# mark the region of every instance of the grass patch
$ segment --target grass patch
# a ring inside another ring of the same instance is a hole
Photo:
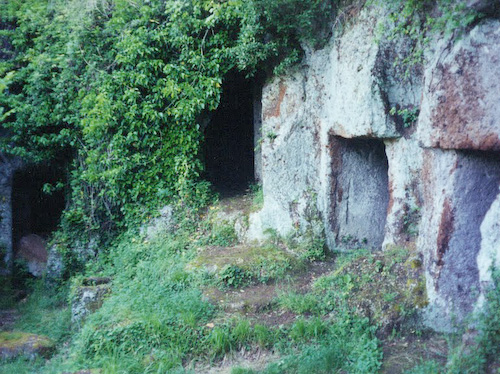
[[[300,319],[282,333],[284,337],[292,337],[290,344],[283,346],[284,339],[280,340],[282,357],[279,361],[269,364],[267,368],[261,371],[237,367],[232,369],[232,373],[258,374],[333,373],[339,372],[358,373],[376,373],[381,365],[381,352],[379,348],[379,343],[374,334],[375,330],[369,323],[367,319],[360,319],[347,314],[338,317],[334,320],[324,321],[317,318],[310,320]]]
[[[42,281],[35,281],[31,286],[30,294],[24,303],[18,304],[18,308],[20,317],[16,322],[14,326],[15,330],[28,332],[34,334],[47,336],[59,345],[68,340],[71,335],[71,313],[67,303],[67,296],[68,292],[67,288],[58,289],[56,290],[46,288]]]
[[[24,374],[35,373],[39,372],[44,365],[45,364],[45,360],[41,358],[37,358],[33,360],[28,359],[21,357],[10,361],[5,361],[1,362],[0,367],[0,374]]]
[[[288,373],[300,372],[309,365],[312,352],[320,352],[332,358],[322,364],[329,366],[334,359],[338,368],[353,368],[354,363],[369,351],[372,368],[379,366],[380,356],[379,344],[367,319],[342,315],[329,320],[302,318],[287,326],[270,327],[256,321],[229,318],[202,296],[201,288],[206,282],[203,272],[186,271],[187,265],[200,268],[211,265],[221,268],[234,263],[253,280],[263,282],[282,276],[288,271],[297,267],[296,258],[276,247],[238,247],[232,252],[218,255],[217,248],[210,248],[198,255],[199,241],[179,232],[175,235],[166,235],[149,241],[130,231],[112,248],[91,273],[113,277],[112,291],[99,310],[87,317],[81,329],[75,333],[68,348],[44,367],[44,372],[57,372],[101,367],[106,373],[169,373],[184,372],[191,362],[217,360],[230,353],[243,350],[270,349],[281,353],[283,360],[279,372]],[[226,283],[230,286],[229,277],[237,279],[238,273],[226,269]],[[360,341],[370,347],[355,351]]]

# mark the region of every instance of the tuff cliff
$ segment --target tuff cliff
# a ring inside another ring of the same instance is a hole
[[[356,16],[341,28],[335,28],[329,44],[319,50],[308,49],[301,65],[264,85],[262,92],[261,134],[256,159],[260,164],[264,198],[263,210],[251,215],[248,239],[261,239],[266,229],[273,229],[283,235],[312,229],[324,233],[330,250],[360,248],[385,249],[400,246],[412,248],[421,255],[426,278],[429,305],[423,313],[425,324],[438,330],[450,330],[453,320],[461,320],[475,308],[490,277],[490,267],[495,257],[500,265],[500,192],[500,23],[496,1],[471,1],[466,5],[489,15],[460,34],[434,34],[425,48],[425,62],[410,67],[403,78],[401,62],[415,49],[411,39],[402,34],[390,39],[380,37],[381,23],[388,19],[388,10],[377,5],[354,9]]]

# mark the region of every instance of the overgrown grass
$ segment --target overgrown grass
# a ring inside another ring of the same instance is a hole
[[[19,358],[14,360],[0,363],[0,374],[26,374],[38,372],[42,368],[45,363],[45,359],[38,358],[34,360],[28,360],[24,358]]]
[[[42,281],[38,281],[31,284],[30,296],[24,302],[17,305],[20,313],[20,318],[13,327],[17,330],[47,336],[57,344],[61,344],[68,340],[71,335],[70,310],[67,304],[67,286],[60,289],[50,289],[45,286]]]
[[[294,324],[283,332],[283,337],[287,337],[291,343],[282,349],[282,358],[277,362],[271,363],[266,369],[259,371],[236,367],[232,370],[232,374],[268,374],[333,373],[337,372],[360,373],[376,373],[380,367],[382,355],[379,346],[379,341],[374,337],[375,328],[369,324],[368,319],[361,319],[347,314],[332,320],[322,320],[318,318],[297,320]]]
[[[403,271],[418,272],[418,259],[402,248],[377,255],[363,251],[347,254],[337,254],[335,271],[317,279],[309,293],[299,293],[291,288],[280,293],[277,304],[279,309],[293,312],[297,317],[293,322],[277,326],[269,326],[260,321],[226,315],[204,298],[201,289],[207,283],[202,273],[188,270],[187,265],[196,257],[201,240],[180,229],[176,234],[165,234],[149,240],[132,231],[123,235],[99,262],[88,268],[87,274],[112,276],[112,292],[98,311],[88,317],[78,331],[70,329],[66,289],[51,292],[38,283],[34,284],[28,301],[20,306],[21,318],[15,327],[22,330],[47,335],[58,343],[58,354],[48,362],[17,360],[3,364],[0,373],[51,373],[72,372],[84,369],[101,369],[103,373],[192,373],[198,362],[209,363],[240,351],[269,350],[279,359],[260,371],[237,367],[233,369],[233,374],[356,373],[377,373],[382,361],[381,343],[377,338],[377,307],[372,307],[368,317],[358,304],[371,288],[386,305],[406,305],[412,293],[400,288],[395,295],[391,293]],[[450,365],[445,368],[433,361],[423,362],[408,373],[480,373],[498,354],[499,339],[497,315],[500,308],[500,290],[492,288],[485,311],[478,320],[478,349],[471,350],[471,354],[456,349],[450,359]]]
[[[56,348],[62,349],[64,344],[71,336],[72,332],[70,322],[70,311],[67,304],[67,287],[62,287],[58,289],[48,289],[41,280],[26,282],[28,296],[19,303],[13,303],[12,291],[9,287],[5,289],[5,295],[7,302],[2,302],[0,309],[13,308],[17,309],[20,317],[13,326],[13,330],[34,334],[47,336],[56,344]],[[13,360],[0,362],[0,374],[12,374],[37,373],[41,372],[46,363],[44,359],[38,358],[33,360],[25,357],[20,357]]]
[[[112,277],[112,291],[99,310],[87,317],[81,328],[69,337],[68,318],[57,327],[39,326],[35,332],[46,333],[58,341],[69,340],[69,346],[59,349],[59,354],[39,370],[45,373],[69,372],[84,369],[100,368],[106,373],[183,373],[198,362],[209,362],[241,350],[270,349],[281,354],[281,361],[268,367],[266,372],[301,373],[308,367],[321,374],[326,367],[334,367],[351,372],[370,373],[380,365],[380,350],[378,341],[368,320],[345,313],[327,319],[302,317],[290,325],[270,327],[258,321],[229,317],[203,297],[201,290],[206,281],[202,273],[187,270],[187,264],[195,258],[198,248],[205,240],[192,235],[192,229],[185,231],[181,227],[176,234],[165,234],[148,241],[132,230],[123,235],[99,262],[88,268],[88,275],[104,275]],[[25,308],[20,326],[34,326],[37,314],[33,308],[37,305],[45,309],[43,298],[33,297]],[[51,300],[60,306],[60,300],[53,295]],[[49,312],[45,318],[52,318]]]
[[[370,318],[371,322],[386,330],[403,322],[415,309],[423,306],[426,299],[425,290],[418,258],[411,255],[409,251],[402,249],[396,249],[391,251],[376,253],[360,250],[349,253],[337,253],[336,258],[335,268],[331,273],[321,276],[313,283],[311,292],[305,294],[290,290],[282,290],[279,294],[278,303],[281,307],[294,313],[322,316],[341,311],[348,310]]]

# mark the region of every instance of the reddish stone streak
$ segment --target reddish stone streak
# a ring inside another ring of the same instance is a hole
[[[437,246],[437,265],[441,268],[444,264],[443,258],[445,254],[449,249],[449,243],[451,239],[452,234],[454,230],[454,221],[453,210],[449,198],[446,198],[443,207],[443,211],[441,216],[441,220],[438,231]]]
[[[263,118],[265,120],[269,118],[278,117],[280,116],[281,112],[281,105],[285,96],[287,88],[286,85],[281,82],[280,81],[279,88],[279,94],[277,99],[273,101],[269,107],[264,111]]]
[[[387,215],[389,215],[393,208],[394,202],[394,198],[393,193],[394,191],[392,178],[390,178],[389,181],[388,185],[389,199],[387,209]]]
[[[343,188],[339,186],[337,189],[337,202],[340,203],[342,202],[343,196]]]
[[[455,63],[459,69],[452,69],[450,65],[440,66],[442,77],[437,85],[432,89],[441,92],[437,99],[437,103],[432,115],[432,122],[435,130],[431,146],[446,149],[467,149],[500,151],[500,140],[497,134],[491,132],[491,127],[483,123],[486,114],[479,103],[484,96],[484,88],[478,75],[479,66],[478,57],[464,51],[455,58]]]
[[[332,203],[332,209],[329,215],[329,221],[332,229],[336,230],[338,222],[335,213],[337,206],[343,199],[343,191],[338,179],[342,169],[342,155],[344,152],[341,142],[338,141],[337,137],[330,133],[329,140],[329,150],[331,157],[331,176],[330,199]]]

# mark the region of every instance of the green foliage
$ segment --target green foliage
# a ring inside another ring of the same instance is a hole
[[[252,211],[256,211],[260,210],[263,206],[264,202],[264,197],[262,185],[256,184],[252,184],[254,185],[250,185],[250,190],[253,196],[252,199]]]
[[[442,366],[441,364],[434,361],[425,361],[408,371],[407,370],[407,374],[438,374],[442,373]]]
[[[237,288],[243,286],[249,282],[248,275],[244,270],[237,266],[233,265],[226,265],[219,273],[219,281],[225,286]]]
[[[187,265],[195,256],[201,239],[194,239],[190,231],[181,227],[175,234],[159,235],[153,239],[149,239],[132,230],[122,234],[97,262],[87,267],[87,275],[112,277],[112,292],[104,301],[102,307],[87,317],[83,324],[72,331],[69,327],[69,310],[64,307],[68,292],[48,292],[38,287],[23,308],[19,328],[47,334],[58,342],[58,354],[48,362],[34,365],[24,362],[11,363],[20,372],[29,372],[29,368],[48,373],[73,372],[83,369],[98,368],[111,373],[184,373],[190,361],[217,360],[230,353],[245,350],[268,349],[280,352],[281,362],[269,366],[264,372],[301,373],[307,371],[322,373],[328,367],[355,373],[365,373],[378,367],[380,362],[380,349],[372,327],[367,320],[340,310],[333,316],[326,313],[314,318],[300,317],[292,324],[276,327],[241,318],[228,317],[203,297],[201,289],[206,283],[198,273],[187,271]],[[234,268],[225,272],[232,282],[239,282],[240,271]],[[75,277],[72,282],[75,287],[82,282],[83,277]],[[262,272],[263,276],[272,271],[257,267],[256,274]],[[302,308],[305,315],[309,313],[308,308]]]
[[[420,266],[413,266],[413,258],[409,251],[402,249],[396,249],[374,254],[360,250],[350,253],[344,253],[336,255],[336,265],[333,271],[320,277],[313,283],[311,292],[306,293],[289,290],[283,291],[278,294],[277,302],[280,307],[293,313],[317,316],[332,315],[350,313],[360,316],[366,316],[384,332],[400,324],[419,308],[425,306],[427,302],[424,283],[420,276]]]
[[[307,41],[316,38],[320,29],[326,27],[331,8],[330,2],[317,0],[311,3],[294,0],[252,1],[174,0],[130,1],[122,0],[93,2],[30,0],[22,2],[9,1],[9,22],[18,27],[3,33],[13,47],[12,58],[0,67],[0,124],[10,135],[2,139],[1,150],[34,163],[48,162],[69,169],[68,206],[63,216],[61,228],[70,238],[85,241],[98,237],[103,242],[128,226],[147,220],[156,207],[177,198],[180,209],[196,211],[212,199],[208,183],[199,180],[203,166],[198,155],[203,139],[199,120],[218,107],[224,76],[234,68],[251,74],[264,64],[275,64],[287,56],[300,57],[299,36]]]
[[[500,363],[498,358],[500,353],[500,272],[497,268],[492,268],[492,281],[486,293],[486,297],[482,310],[466,321],[467,325],[461,326],[457,333],[453,334],[449,340],[450,350],[446,367],[444,367],[433,361],[424,361],[408,372],[411,374],[429,373],[434,374],[479,374],[492,372],[492,368],[497,368]],[[470,325],[472,329],[464,332],[469,337],[465,343],[463,338],[464,330]]]
[[[320,312],[319,303],[317,299],[314,295],[308,294],[300,294],[296,292],[292,291],[286,292],[281,292],[278,297],[278,303],[281,308],[288,310],[294,313],[301,314]]]
[[[391,115],[400,117],[405,128],[408,128],[415,124],[418,118],[419,113],[419,109],[415,107],[413,108],[400,108],[392,107],[390,111]]]
[[[30,374],[35,372],[39,372],[40,368],[44,366],[45,360],[42,358],[37,358],[33,360],[28,359],[22,357],[6,362],[4,360],[0,366],[0,374],[10,374],[14,373],[19,374]]]
[[[498,358],[500,353],[500,271],[496,268],[492,268],[492,281],[486,294],[486,299],[483,308],[475,318],[473,322],[477,330],[476,336],[470,347],[458,345],[452,352],[450,356],[446,374],[477,373],[479,374],[488,372],[488,364],[495,363],[495,366],[499,364]]]

